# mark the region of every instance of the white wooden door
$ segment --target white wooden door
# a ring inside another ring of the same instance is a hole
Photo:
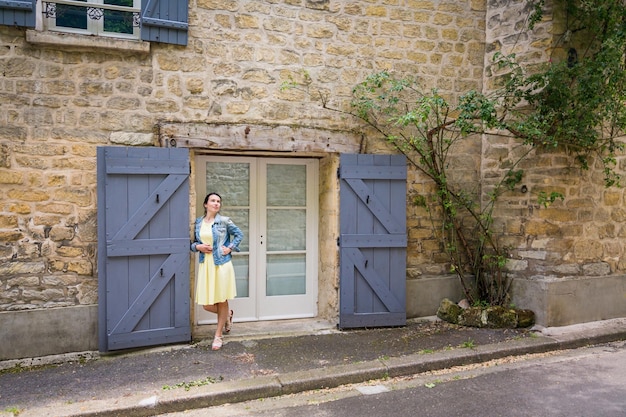
[[[313,159],[232,157],[228,156],[198,156],[196,162],[197,213],[199,217],[203,212],[202,202],[207,193],[216,192],[222,196],[222,213],[232,218],[245,234],[244,242],[240,246],[241,251],[233,257],[237,281],[237,298],[229,303],[236,312],[235,321],[249,321],[312,317],[317,315],[317,259],[318,185],[318,161]],[[198,324],[215,323],[215,316],[196,305]]]

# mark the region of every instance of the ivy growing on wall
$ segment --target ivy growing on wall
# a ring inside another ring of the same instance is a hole
[[[414,203],[429,208],[429,212],[443,218],[442,222],[433,221],[443,249],[449,256],[451,268],[459,277],[470,303],[477,305],[505,305],[509,303],[509,280],[506,273],[507,249],[500,246],[493,230],[493,211],[497,198],[520,183],[525,172],[519,168],[521,160],[531,157],[533,149],[550,149],[572,154],[583,169],[589,169],[593,160],[603,171],[606,186],[619,186],[620,177],[616,170],[616,157],[623,149],[622,137],[626,128],[626,70],[626,6],[622,0],[560,0],[554,7],[563,11],[565,32],[554,40],[554,54],[551,60],[527,72],[514,55],[495,54],[493,64],[498,73],[497,90],[487,93],[467,90],[454,105],[436,90],[424,91],[416,77],[397,78],[385,71],[372,74],[354,88],[350,113],[381,133],[396,149],[405,154],[412,165],[431,179],[436,187],[433,196],[416,196]],[[510,163],[508,170],[489,194],[487,202],[461,188],[449,172],[451,153],[458,143],[473,135],[482,133],[511,135],[529,150]],[[544,18],[545,0],[528,0],[528,30],[532,31]],[[547,206],[563,196],[555,192],[538,196],[540,203]],[[285,87],[310,87],[312,79],[305,72],[304,83],[286,83]],[[319,96],[326,109],[345,112],[330,107],[328,97]]]

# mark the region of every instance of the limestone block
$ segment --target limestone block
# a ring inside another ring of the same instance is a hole
[[[19,231],[0,231],[0,241],[5,242],[16,242],[20,240],[24,237],[23,233]],[[1,266],[0,269],[1,271]]]
[[[40,282],[38,277],[34,276],[19,276],[21,277],[11,278],[5,281],[8,287],[22,287],[20,288],[29,287],[34,287],[39,286]]]
[[[462,313],[463,309],[455,303],[445,297],[441,302],[439,307],[437,311],[437,317],[445,321],[455,324],[459,323],[459,317]]]
[[[67,263],[67,272],[73,272],[79,275],[83,275],[90,276],[93,274],[93,267],[92,263],[87,260],[80,260]]]
[[[577,259],[582,260],[587,260],[600,259],[603,254],[603,247],[601,242],[594,240],[580,240],[575,243],[574,248],[574,254]]]
[[[6,229],[9,228],[17,228],[18,226],[18,221],[17,216],[13,215],[0,215],[0,228]]]
[[[4,262],[0,263],[0,276],[4,277],[8,277],[17,275],[22,274],[39,274],[45,272],[45,263],[42,261],[12,261],[8,262]]]
[[[110,135],[110,139],[112,143],[129,146],[148,146],[153,144],[153,133],[144,133],[122,132],[112,132]]]
[[[58,201],[62,201],[66,202],[73,203],[81,207],[85,207],[94,204],[92,191],[86,188],[68,188],[66,189],[59,190],[54,193],[54,200]]]

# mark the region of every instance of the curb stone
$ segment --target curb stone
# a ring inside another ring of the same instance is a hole
[[[381,358],[373,360],[310,370],[290,372],[278,375],[269,375],[192,388],[186,392],[182,389],[136,394],[112,400],[97,400],[71,404],[52,404],[45,407],[30,409],[20,413],[20,417],[47,416],[64,417],[145,417],[168,413],[278,396],[311,390],[337,387],[342,385],[362,383],[371,380],[406,376],[458,366],[480,363],[505,357],[579,348],[591,345],[626,340],[626,319],[609,325],[578,331],[559,333],[544,332],[528,338],[515,339],[504,342],[477,346],[473,348],[458,348],[427,353],[418,353],[399,357]]]

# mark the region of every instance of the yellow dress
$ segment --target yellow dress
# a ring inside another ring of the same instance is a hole
[[[195,300],[197,304],[204,305],[211,305],[231,299],[236,298],[236,285],[234,268],[231,260],[224,264],[215,266],[212,253],[206,253],[204,257],[204,263],[199,263],[198,270]],[[212,229],[213,221],[209,224],[203,220],[200,231],[200,236],[202,243],[213,245],[212,234]]]

